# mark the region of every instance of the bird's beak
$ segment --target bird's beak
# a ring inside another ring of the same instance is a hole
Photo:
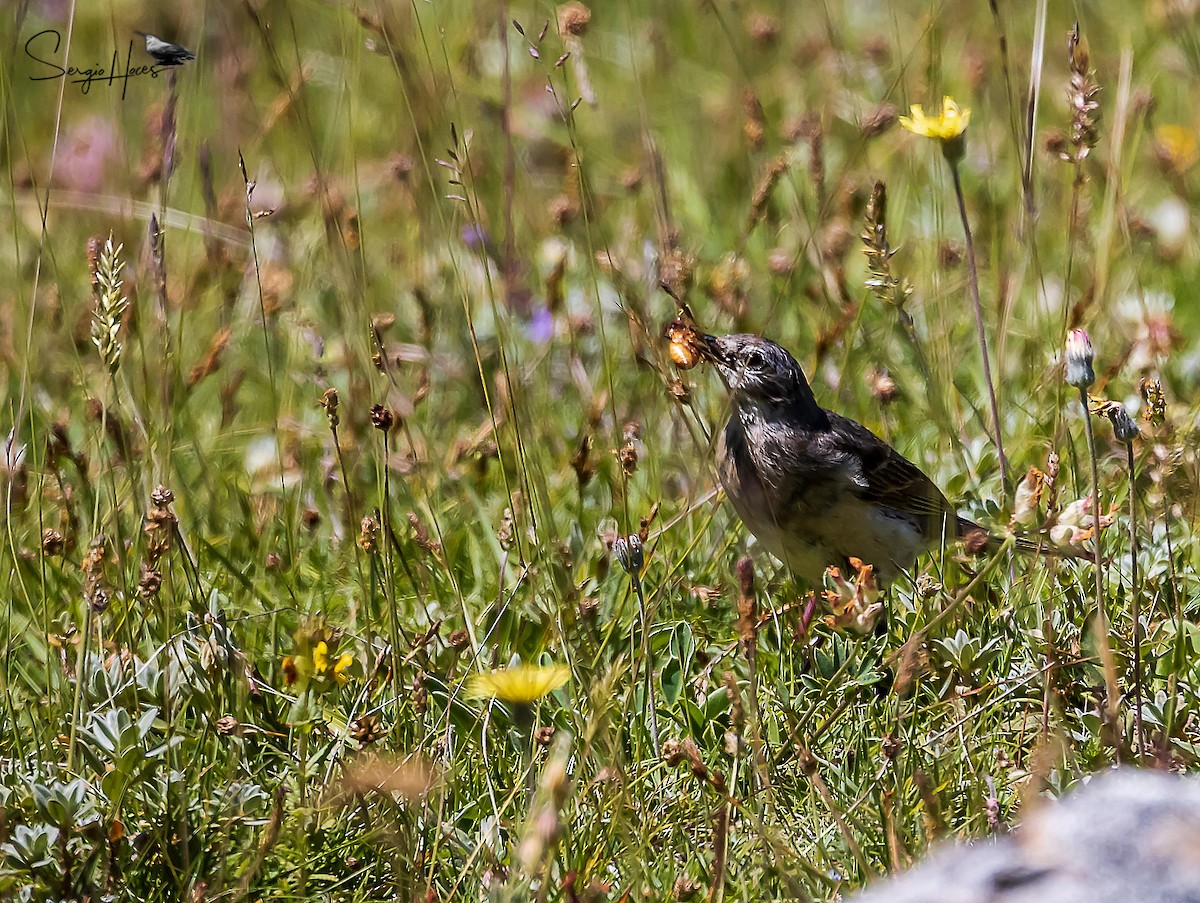
[[[720,364],[725,362],[724,354],[720,346],[718,337],[708,334],[701,335],[702,344],[701,351],[704,358],[713,363]]]
[[[704,359],[713,365],[722,383],[732,392],[735,387],[732,382],[735,378],[735,373],[728,355],[719,337],[703,333],[701,337],[701,352]]]

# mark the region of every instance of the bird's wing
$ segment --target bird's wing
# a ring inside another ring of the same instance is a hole
[[[956,516],[954,508],[932,481],[919,468],[866,428],[854,421],[830,412],[830,429],[826,438],[835,451],[862,468],[854,474],[857,493],[864,500],[919,517],[941,519],[948,515],[952,518]]]

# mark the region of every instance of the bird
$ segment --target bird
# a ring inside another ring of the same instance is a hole
[[[194,53],[181,45],[168,42],[161,39],[152,34],[140,31],[134,32],[145,39],[145,50],[162,66],[177,66],[197,58]]]
[[[733,400],[728,420],[716,441],[717,474],[726,494],[744,524],[762,545],[800,577],[819,588],[828,567],[846,568],[853,557],[873,567],[881,585],[890,582],[943,539],[963,539],[974,552],[1000,542],[981,525],[961,516],[935,483],[919,468],[865,426],[819,405],[799,363],[784,347],[769,339],[751,334],[703,335],[699,338],[700,356],[713,365]]]

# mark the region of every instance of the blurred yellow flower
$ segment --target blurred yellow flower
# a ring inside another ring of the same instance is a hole
[[[353,654],[343,653],[330,665],[328,643],[322,640],[316,643],[311,652],[311,672],[305,659],[291,656],[287,657],[284,662],[285,679],[289,685],[297,682],[297,680],[306,681],[310,676],[320,678],[327,675],[340,685],[346,684],[349,680],[349,676],[346,672],[353,663]]]
[[[350,678],[345,672],[353,663],[353,655],[349,653],[343,653],[334,665],[332,671],[333,676],[336,682],[340,684],[346,684]]]
[[[312,656],[314,667],[314,671],[319,674],[325,672],[328,666],[328,662],[327,657],[328,647],[326,642],[322,641],[317,643],[313,651]]]
[[[467,691],[468,695],[479,698],[493,698],[520,705],[528,705],[565,684],[570,679],[570,670],[567,665],[557,664],[549,666],[520,665],[510,668],[475,674],[468,680]]]
[[[1175,124],[1160,125],[1154,129],[1155,150],[1159,158],[1167,168],[1176,173],[1183,173],[1200,159],[1200,152],[1194,130]]]
[[[321,616],[302,622],[293,634],[294,646],[292,653],[283,659],[282,669],[285,685],[302,694],[314,688],[324,693],[335,685],[340,686],[347,684],[351,679],[350,670],[354,664],[354,654],[349,652],[338,654],[341,637],[339,632],[329,628]]]
[[[937,139],[945,142],[959,138],[964,132],[969,124],[971,111],[967,108],[960,108],[950,95],[942,98],[942,108],[936,117],[926,116],[922,105],[914,104],[910,106],[911,117],[899,116],[899,122],[902,127],[921,136]]]

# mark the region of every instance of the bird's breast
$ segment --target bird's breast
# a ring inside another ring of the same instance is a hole
[[[919,524],[906,515],[867,502],[856,493],[852,462],[820,459],[811,449],[807,437],[779,429],[759,430],[753,421],[748,427],[735,414],[724,429],[717,444],[717,474],[729,500],[748,529],[766,549],[785,563],[793,572],[818,586],[827,566],[843,567],[851,556],[875,566],[882,579],[891,580],[901,568],[910,566],[918,553],[927,545]]]

